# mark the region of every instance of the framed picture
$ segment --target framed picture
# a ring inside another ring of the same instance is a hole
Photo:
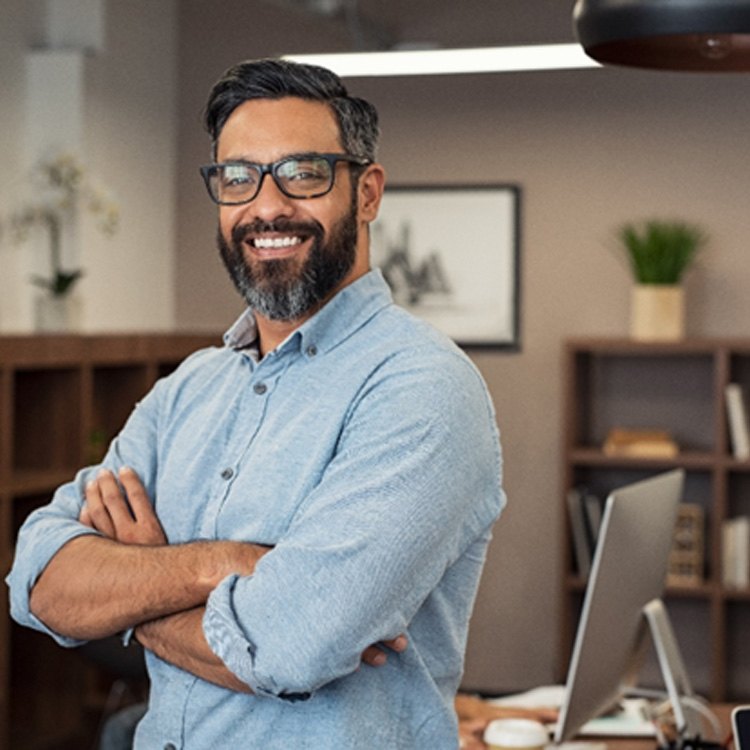
[[[519,259],[520,189],[513,185],[476,186],[399,186],[386,188],[378,218],[371,226],[372,263],[380,268],[393,293],[395,301],[444,332],[462,346],[519,349]]]

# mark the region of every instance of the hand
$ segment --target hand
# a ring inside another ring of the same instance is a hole
[[[525,718],[545,723],[553,723],[557,720],[559,712],[557,708],[551,707],[538,707],[530,708],[505,705],[496,705],[475,696],[464,693],[458,693],[455,698],[455,707],[457,715],[460,720],[469,720],[482,719],[488,722],[495,719],[512,718]]]
[[[474,719],[470,720],[459,720],[459,748],[462,750],[486,750],[487,746],[483,741],[483,735],[488,722],[482,719]]]
[[[85,490],[86,501],[79,516],[79,521],[83,524],[95,529],[110,539],[126,544],[157,546],[167,544],[166,536],[140,479],[132,469],[124,468],[119,471],[119,483],[111,471],[102,469],[96,478],[88,483]]]
[[[408,640],[404,634],[400,634],[396,638],[384,641],[379,644],[375,644],[368,647],[362,654],[361,661],[370,666],[381,666],[385,664],[387,660],[387,655],[380,646],[382,646],[398,653],[405,651],[408,645]]]

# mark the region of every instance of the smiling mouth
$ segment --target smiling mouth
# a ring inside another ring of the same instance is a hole
[[[257,237],[249,239],[249,244],[256,249],[265,250],[284,249],[293,247],[300,244],[304,241],[302,236],[297,235],[292,236],[274,237]]]
[[[237,247],[244,245],[245,252],[252,254],[259,260],[292,257],[302,252],[318,239],[323,237],[323,228],[316,222],[294,222],[286,220],[281,220],[269,222],[257,220],[251,223],[235,226],[232,231],[232,240]]]

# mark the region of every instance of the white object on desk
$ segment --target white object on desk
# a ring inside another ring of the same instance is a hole
[[[487,726],[484,732],[483,738],[490,750],[542,750],[548,743],[548,734],[544,725],[537,721],[520,718],[506,718],[491,721]]]
[[[656,736],[655,729],[648,717],[648,700],[641,698],[623,699],[620,711],[591,720],[582,726],[579,735],[584,736],[623,737],[643,737],[650,738]],[[491,700],[493,705],[527,708],[561,708],[566,686],[560,685],[538,687],[522,693]],[[556,725],[548,725],[548,729],[553,733]]]

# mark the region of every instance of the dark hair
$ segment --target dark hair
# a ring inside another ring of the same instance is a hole
[[[242,62],[228,69],[211,90],[204,114],[204,124],[211,137],[215,156],[218,138],[227,120],[236,107],[248,100],[259,99],[279,99],[289,96],[328,103],[337,118],[342,146],[347,153],[375,161],[379,134],[378,115],[374,106],[365,100],[350,96],[338,76],[326,68],[279,59],[263,59]]]

